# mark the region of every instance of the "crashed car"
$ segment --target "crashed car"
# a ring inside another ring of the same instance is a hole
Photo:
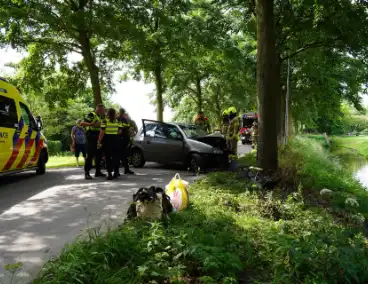
[[[172,164],[181,163],[191,170],[195,171],[199,168],[203,170],[211,168],[219,168],[223,169],[228,167],[228,151],[226,147],[226,142],[223,135],[219,133],[209,134],[198,126],[189,124],[175,123],[165,123],[157,121],[144,119],[142,122],[142,127],[135,136],[131,154],[131,162],[134,167],[139,168],[143,167],[146,162],[155,162],[163,164]]]

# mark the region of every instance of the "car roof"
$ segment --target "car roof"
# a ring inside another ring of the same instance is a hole
[[[198,126],[194,124],[182,123],[174,123],[180,126],[189,127],[196,127]]]
[[[142,122],[147,121],[145,122],[152,123],[163,123],[171,125],[182,126],[194,126],[194,127],[197,125],[193,124],[184,123],[172,122],[161,122],[156,120],[146,119],[142,119]]]
[[[20,101],[23,103],[25,102],[20,93],[18,89],[13,85],[8,82],[5,78],[1,77],[0,78],[0,94],[3,96],[16,100]]]

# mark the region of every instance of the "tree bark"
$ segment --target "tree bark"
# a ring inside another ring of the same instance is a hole
[[[280,103],[279,88],[277,76],[277,67],[274,24],[274,0],[256,0],[257,44],[257,92],[259,104],[259,129],[257,161],[259,167],[268,170],[276,170],[278,165],[277,131],[278,111],[278,107]]]
[[[201,80],[198,75],[197,73],[196,79],[196,83],[197,97],[197,105],[198,111],[203,111],[203,100],[201,86]]]
[[[164,109],[163,98],[163,86],[162,69],[161,65],[159,61],[156,62],[156,67],[154,73],[155,77],[156,93],[157,114],[157,120],[163,122],[163,113]]]
[[[101,89],[100,82],[99,73],[99,69],[96,65],[94,56],[92,54],[90,40],[86,34],[87,33],[81,32],[79,34],[79,42],[81,46],[82,54],[85,63],[89,73],[93,92],[94,96],[94,102],[95,106],[102,103]]]
[[[219,129],[221,129],[222,121],[222,109],[220,103],[220,87],[218,84],[216,87],[215,93],[216,97],[215,104],[215,108],[217,119],[217,124]]]

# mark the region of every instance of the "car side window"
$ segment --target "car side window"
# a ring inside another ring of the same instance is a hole
[[[29,110],[27,106],[22,103],[20,103],[21,113],[23,120],[25,125],[30,126],[34,129],[37,129],[37,125],[35,121],[33,116]]]
[[[174,140],[182,140],[182,135],[177,127],[173,125],[167,125],[168,138]]]
[[[165,128],[165,124],[159,123],[161,124],[158,124],[155,130],[154,137],[157,138],[165,139],[169,138],[167,136],[167,132]]]
[[[18,119],[15,101],[14,100],[0,95],[0,127],[13,128],[17,128],[18,123]]]
[[[150,137],[154,137],[155,135],[155,130],[157,126],[157,123],[148,123],[144,125],[146,136]],[[141,135],[144,136],[144,132],[143,130]]]

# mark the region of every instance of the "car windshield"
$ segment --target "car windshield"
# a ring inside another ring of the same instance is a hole
[[[208,135],[208,133],[203,129],[197,126],[193,125],[179,125],[179,126],[184,132],[188,138],[193,138],[202,137]]]

